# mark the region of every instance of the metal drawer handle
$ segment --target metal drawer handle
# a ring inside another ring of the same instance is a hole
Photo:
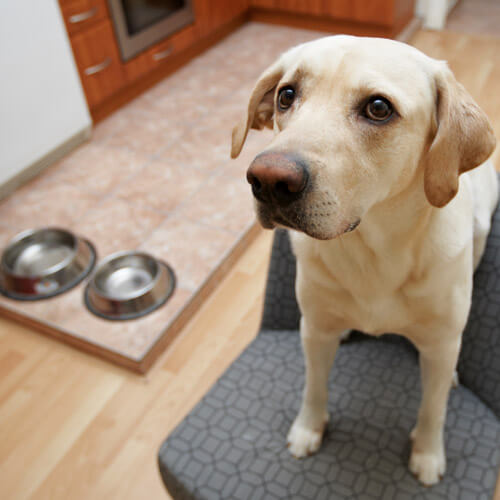
[[[96,65],[92,66],[89,67],[84,70],[85,75],[89,76],[100,72],[107,68],[111,64],[112,60],[112,59],[108,57],[103,62]]]
[[[158,61],[159,61],[169,56],[172,52],[172,47],[168,47],[168,48],[161,52],[156,52],[158,53],[153,54],[153,60]]]
[[[95,7],[89,10],[78,14],[72,15],[69,18],[69,22],[73,24],[76,24],[87,20],[91,18],[97,14],[98,9],[99,8]]]

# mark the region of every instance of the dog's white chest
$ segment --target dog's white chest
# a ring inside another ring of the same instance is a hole
[[[351,328],[358,329],[366,333],[376,335],[391,332],[400,332],[415,320],[416,310],[408,296],[407,287],[414,284],[411,273],[414,268],[413,257],[408,253],[393,254],[391,258],[380,256],[375,257],[369,249],[358,246],[353,249],[333,244],[325,251],[317,253],[311,258],[301,252],[300,244],[293,244],[297,251],[300,266],[304,263],[304,280],[308,282],[307,290],[317,290],[317,300],[323,303],[322,307]]]
[[[373,296],[366,302],[363,297],[354,298],[350,305],[345,304],[344,316],[356,329],[372,335],[380,335],[385,333],[400,332],[412,321],[412,314],[411,310],[406,303],[402,295],[395,293],[391,293],[385,294],[381,294]]]

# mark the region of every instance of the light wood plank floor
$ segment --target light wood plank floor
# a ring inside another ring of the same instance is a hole
[[[54,500],[145,499],[152,500],[168,498],[157,472],[156,453],[161,442],[256,334],[261,314],[262,298],[271,239],[271,232],[262,232],[203,307],[192,319],[175,342],[144,378],[81,353],[0,317],[0,495],[2,499],[49,499]],[[453,33],[420,32],[415,37],[414,44],[434,56],[450,60],[453,69],[488,113],[500,138],[500,95],[497,91],[500,80],[500,52],[497,40]],[[500,482],[496,498],[500,500]]]
[[[495,36],[500,38],[500,3],[496,0],[459,0],[446,21],[446,30],[474,34]]]
[[[144,378],[79,352],[6,320],[0,320],[0,495],[2,499],[145,499],[162,499],[167,497],[157,471],[156,454],[162,440],[203,395],[214,381],[256,334],[260,319],[262,298],[272,233],[262,232],[166,353]]]

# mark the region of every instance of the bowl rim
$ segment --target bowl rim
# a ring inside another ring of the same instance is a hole
[[[1,269],[3,274],[14,278],[25,279],[45,279],[50,276],[69,266],[74,260],[78,250],[80,238],[71,231],[57,226],[46,226],[48,227],[32,228],[28,229],[16,234],[7,244],[3,249],[0,263]],[[36,234],[54,232],[63,234],[71,237],[73,244],[71,248],[71,253],[60,262],[50,267],[41,274],[27,274],[15,272],[11,267],[7,265],[6,260],[7,254],[24,240]]]
[[[98,258],[97,252],[95,247],[88,239],[82,239],[81,243],[87,247],[89,252],[89,260],[85,269],[74,280],[69,281],[52,292],[45,294],[27,294],[11,290],[5,286],[5,275],[0,274],[0,295],[13,300],[31,302],[54,298],[67,292],[78,286],[88,277],[95,266]],[[39,281],[42,281],[47,278],[40,278]]]
[[[145,295],[155,287],[160,277],[162,270],[161,266],[162,262],[157,258],[146,252],[134,250],[127,250],[123,251],[118,251],[108,255],[101,260],[96,266],[90,277],[88,285],[91,290],[102,298],[119,302],[123,302],[136,299]],[[134,295],[127,298],[119,297],[104,291],[96,285],[96,278],[103,269],[113,261],[118,260],[124,257],[130,257],[133,256],[142,257],[154,262],[156,266],[156,272],[151,281],[146,285],[134,292]]]
[[[172,296],[176,290],[177,280],[176,275],[171,266],[164,261],[156,258],[160,270],[159,276],[163,271],[169,278],[168,287],[164,296],[157,302],[142,310],[114,315],[107,314],[96,308],[91,299],[91,280],[88,281],[83,294],[83,301],[88,312],[102,319],[113,322],[125,321],[139,319],[146,316],[162,307]],[[121,301],[125,302],[136,299],[132,298],[133,299],[121,299]],[[115,252],[119,254],[124,252]]]

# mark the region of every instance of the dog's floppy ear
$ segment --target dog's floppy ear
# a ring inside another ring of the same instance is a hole
[[[232,137],[231,157],[236,158],[240,153],[248,133],[249,128],[261,129],[267,126],[272,129],[272,120],[274,109],[274,92],[276,86],[283,74],[283,67],[281,61],[277,61],[276,63],[263,72],[253,89],[249,102],[246,116],[233,128]]]
[[[443,207],[457,194],[459,183],[458,178],[460,174],[476,167],[483,163],[491,154],[495,148],[496,140],[491,126],[487,117],[464,88],[456,79],[445,63],[441,63],[435,78],[437,93],[437,132],[427,154],[424,175],[424,185],[426,197],[431,204],[437,207]]]

